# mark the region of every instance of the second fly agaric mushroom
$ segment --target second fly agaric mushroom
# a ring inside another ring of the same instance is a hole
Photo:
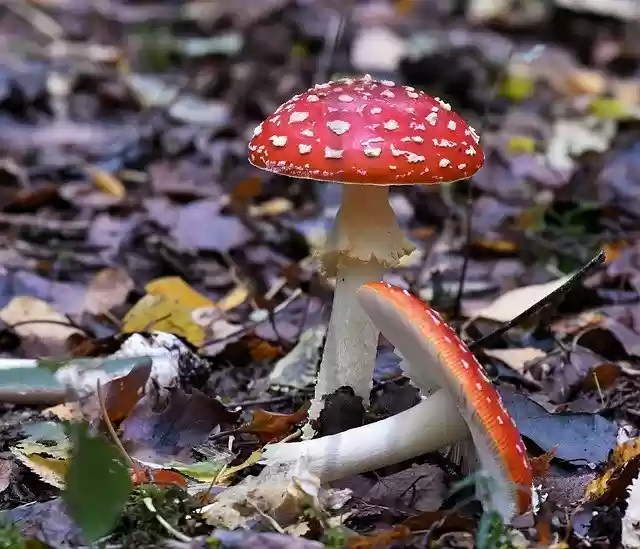
[[[324,250],[320,256],[326,275],[337,277],[333,306],[325,347],[309,417],[315,419],[322,408],[322,396],[348,385],[368,404],[379,332],[360,308],[355,297],[357,288],[364,283],[381,279],[385,268],[393,265],[416,248],[403,235],[388,200],[390,185],[430,184],[448,183],[471,177],[483,164],[484,158],[476,132],[443,101],[410,87],[397,85],[390,81],[377,81],[367,75],[361,79],[346,78],[318,85],[294,97],[279,107],[270,117],[257,127],[249,144],[249,161],[256,167],[286,176],[344,184],[342,201]]]
[[[306,456],[308,469],[324,480],[331,480],[400,462],[454,443],[472,440],[480,467],[491,479],[490,490],[478,492],[482,502],[508,520],[515,514],[527,511],[531,503],[532,471],[519,431],[503,405],[501,398],[474,355],[437,313],[407,291],[382,282],[364,284],[358,291],[358,300],[378,328],[402,355],[405,373],[424,394],[436,391],[411,409],[381,421],[315,440],[266,446],[265,455],[269,463],[293,463]]]

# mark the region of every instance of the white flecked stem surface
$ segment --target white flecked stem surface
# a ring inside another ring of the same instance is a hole
[[[363,398],[364,404],[368,407],[376,355],[379,332],[356,300],[356,291],[362,284],[382,279],[383,267],[375,261],[371,263],[349,262],[349,266],[339,265],[331,315],[324,352],[320,366],[315,391],[314,400],[309,410],[309,419],[316,419],[323,407],[322,396],[328,394],[345,385],[353,388],[355,394]]]
[[[323,407],[322,397],[343,386],[351,386],[357,396],[362,397],[364,404],[368,407],[379,333],[356,299],[356,291],[361,285],[369,282],[382,280],[385,267],[394,264],[403,256],[412,252],[415,246],[405,238],[389,202],[389,187],[385,185],[356,185],[344,184],[341,205],[321,256],[326,275],[337,277],[331,315],[324,352],[319,370],[313,402],[308,413],[310,419],[316,419]],[[305,437],[313,435],[308,426],[305,431]]]
[[[410,409],[380,421],[337,434],[300,442],[268,445],[262,453],[268,465],[276,464],[294,466],[302,458],[309,473],[317,475],[323,483],[398,463],[462,440],[469,436],[469,430],[454,401],[444,390],[439,390]]]

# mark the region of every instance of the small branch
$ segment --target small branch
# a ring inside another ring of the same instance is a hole
[[[101,413],[110,436],[113,442],[120,452],[131,469],[135,469],[136,465],[125,449],[118,437],[109,417],[106,407],[106,403],[100,380],[97,380],[97,394]]]
[[[153,513],[157,521],[172,535],[179,540],[185,543],[190,543],[193,539],[183,534],[177,530],[166,521],[158,512],[155,507],[151,498],[149,497],[143,498],[143,502],[145,506],[149,511]]]
[[[515,317],[492,332],[470,343],[468,347],[472,350],[478,347],[484,347],[487,343],[495,340],[525,319],[533,316],[549,306],[556,303],[568,293],[576,283],[583,279],[606,260],[606,255],[604,251],[601,251],[586,264],[572,277],[564,284],[530,307]]]

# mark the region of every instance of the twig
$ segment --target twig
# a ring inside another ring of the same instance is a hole
[[[470,343],[468,347],[472,350],[478,347],[486,346],[487,343],[495,340],[503,334],[520,323],[523,319],[528,318],[537,314],[542,310],[555,303],[569,292],[576,283],[585,277],[606,260],[606,255],[604,251],[601,251],[579,270],[566,282],[561,286],[527,309],[508,322],[486,335]]]
[[[340,11],[336,11],[331,19],[326,33],[324,39],[324,45],[319,58],[314,78],[315,83],[325,82],[329,77],[335,55],[339,46],[346,27],[354,8],[355,0],[343,0]]]
[[[153,513],[157,521],[171,534],[176,538],[181,541],[185,543],[190,543],[192,540],[192,538],[183,534],[177,530],[166,521],[158,512],[155,507],[151,498],[149,497],[143,498],[143,502],[145,506],[149,511]]]
[[[105,399],[100,380],[97,380],[97,393],[101,414],[113,443],[114,443],[121,453],[131,469],[135,469],[136,465],[125,449],[118,437],[112,424],[107,412]]]
[[[466,221],[465,234],[465,250],[462,268],[461,267],[457,293],[453,309],[453,315],[455,319],[460,316],[462,298],[464,291],[464,286],[469,265],[472,236],[472,222],[473,204],[472,187],[470,182],[467,189],[467,197],[464,217]]]

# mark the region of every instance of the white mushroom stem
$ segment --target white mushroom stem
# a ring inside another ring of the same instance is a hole
[[[302,442],[273,444],[266,447],[263,454],[268,465],[278,464],[293,467],[302,459],[310,473],[317,475],[324,483],[398,463],[462,440],[470,436],[469,430],[454,401],[445,390],[439,390],[410,409],[383,420],[336,434]]]
[[[321,258],[325,273],[336,278],[335,292],[325,348],[319,370],[314,399],[309,411],[309,419],[316,419],[323,407],[322,397],[344,386],[350,386],[368,407],[379,332],[357,301],[356,290],[364,283],[381,280],[385,266],[392,265],[416,248],[405,237],[398,225],[395,214],[389,203],[389,187],[385,185],[366,185],[344,184],[341,204]]]

